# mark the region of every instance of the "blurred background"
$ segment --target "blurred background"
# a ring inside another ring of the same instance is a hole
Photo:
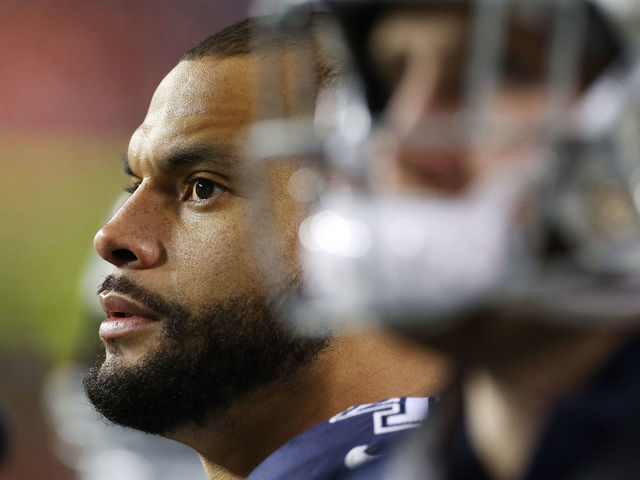
[[[98,322],[81,296],[96,290],[101,278],[98,274],[81,279],[91,261],[92,237],[107,216],[126,180],[121,171],[121,159],[133,130],[142,120],[155,87],[186,50],[208,35],[247,16],[248,0],[109,0],[1,0],[0,7],[0,169],[0,417],[5,427],[8,447],[6,458],[0,465],[0,479],[86,479],[109,478],[140,480],[159,477],[145,461],[145,450],[157,453],[173,452],[174,445],[155,444],[155,439],[137,437],[102,424],[85,405],[79,386],[80,372],[96,353]],[[186,467],[176,478],[195,478],[184,474],[198,462],[194,453],[176,446],[176,458],[183,455]],[[122,465],[120,474],[113,465]]]

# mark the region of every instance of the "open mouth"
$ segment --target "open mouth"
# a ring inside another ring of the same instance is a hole
[[[100,295],[100,301],[103,308],[108,317],[100,323],[99,336],[106,341],[128,337],[135,338],[141,334],[154,324],[158,325],[157,318],[157,314],[137,301],[125,295],[115,292],[102,292]]]
[[[100,302],[103,309],[109,318],[119,319],[135,317],[144,318],[148,320],[156,320],[157,316],[153,311],[128,296],[114,292],[109,292],[100,293]]]

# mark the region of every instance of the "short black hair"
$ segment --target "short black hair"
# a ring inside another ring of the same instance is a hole
[[[313,13],[310,17],[307,29],[281,29],[265,28],[274,23],[275,18],[266,16],[249,18],[229,26],[203,40],[184,54],[180,61],[196,60],[205,57],[218,57],[222,58],[253,53],[264,53],[280,49],[297,48],[308,48],[315,66],[320,86],[328,85],[344,71],[344,64],[325,44],[331,35],[332,20],[329,14],[323,13]]]
[[[252,34],[256,27],[256,19],[250,18],[229,26],[218,32],[204,39],[184,54],[181,60],[194,60],[208,56],[215,56],[226,57],[238,55],[247,54],[251,52]]]

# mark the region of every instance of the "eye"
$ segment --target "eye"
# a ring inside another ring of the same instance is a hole
[[[188,188],[184,200],[198,202],[202,202],[223,194],[229,189],[212,180],[200,177],[190,181],[187,186]]]
[[[140,185],[141,183],[140,181],[136,181],[124,188],[124,191],[129,193],[131,194],[135,193],[135,192]]]

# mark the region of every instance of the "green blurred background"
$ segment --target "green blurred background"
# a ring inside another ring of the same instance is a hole
[[[104,219],[119,189],[124,183],[119,160],[126,145],[126,137],[86,135],[34,135],[6,136],[0,139],[0,155],[4,172],[0,182],[0,217],[3,233],[0,239],[0,250],[3,254],[0,278],[1,317],[0,328],[1,349],[29,351],[52,360],[64,360],[83,350],[82,340],[86,339],[85,330],[91,327],[85,324],[89,317],[81,302],[79,281],[89,253],[93,235]]]
[[[142,120],[155,87],[185,51],[203,38],[247,16],[250,1],[196,0],[122,0],[98,1],[76,0],[1,0],[0,5],[0,273],[0,418],[8,429],[10,448],[8,460],[0,464],[0,479],[31,479],[66,480],[78,477],[56,454],[55,435],[44,406],[43,387],[55,367],[76,358],[90,359],[98,343],[98,318],[91,316],[81,294],[81,277],[91,257],[93,236],[107,216],[127,180],[121,170],[121,160],[132,131]],[[97,274],[82,287],[94,292],[102,278]]]

